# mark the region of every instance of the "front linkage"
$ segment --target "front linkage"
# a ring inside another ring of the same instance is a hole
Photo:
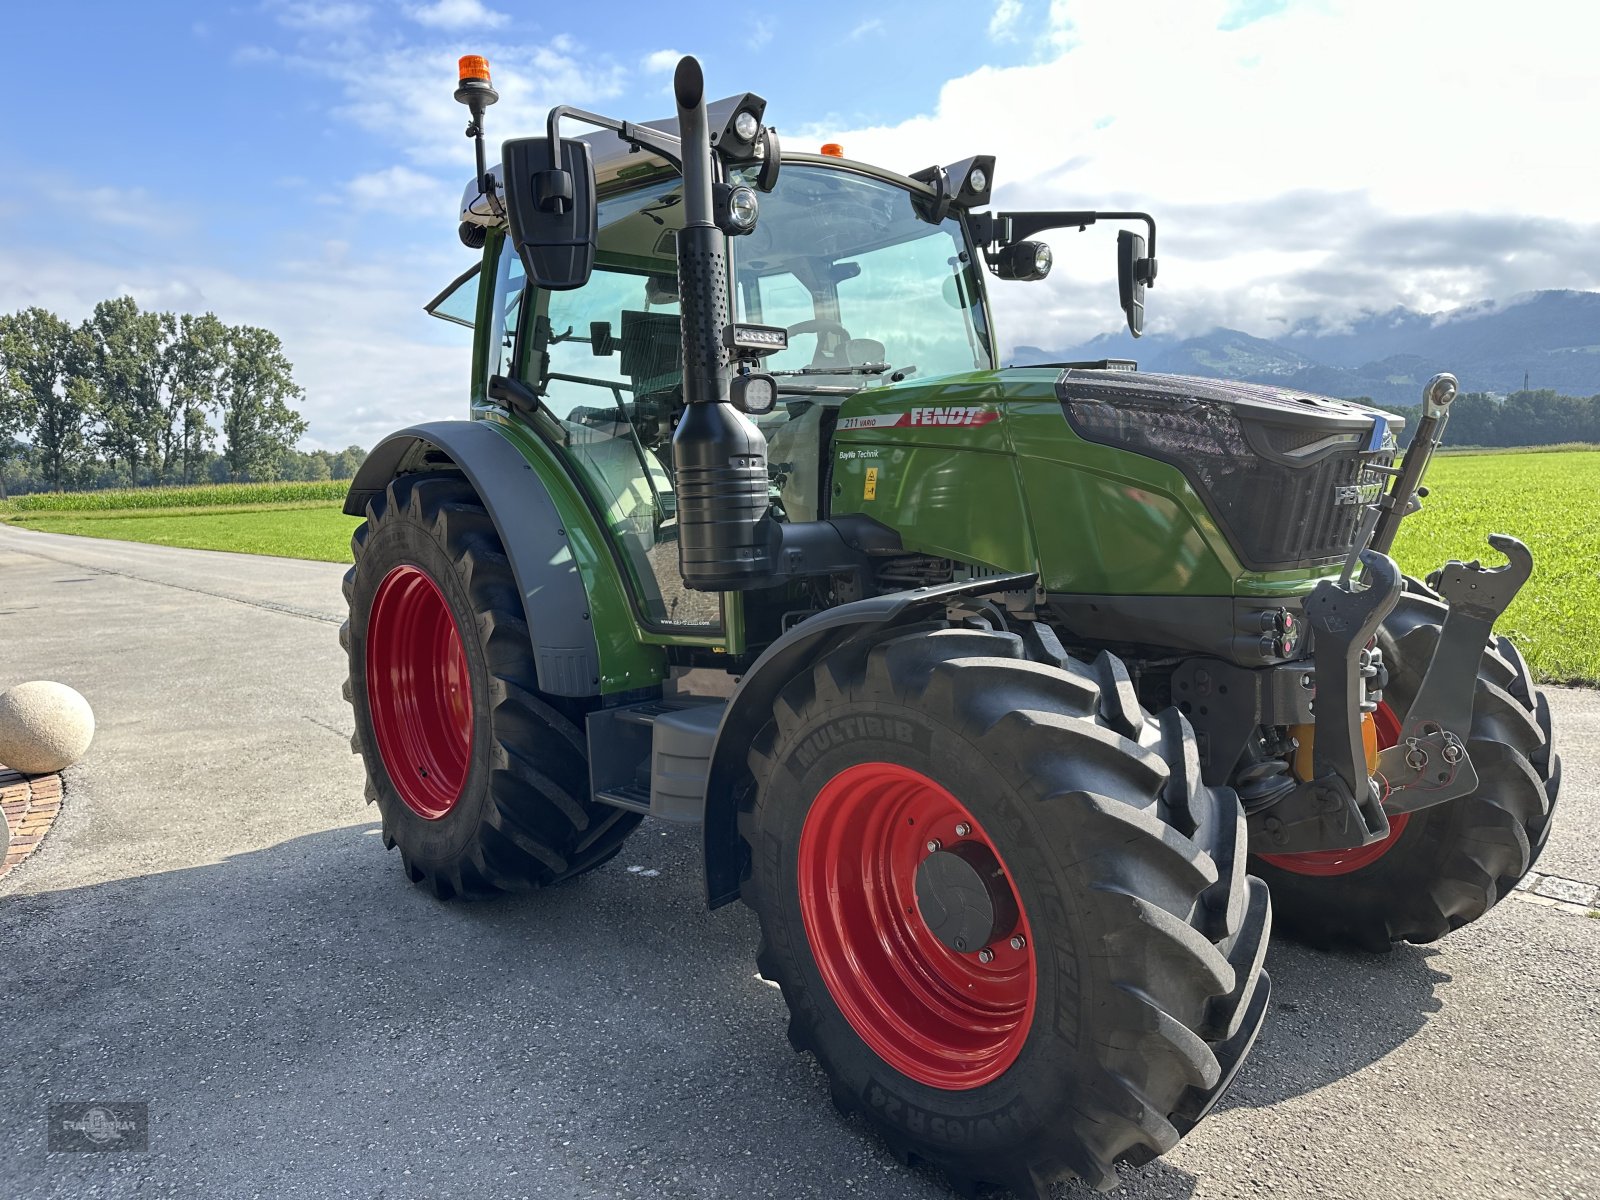
[[[1532,555],[1521,541],[1506,535],[1490,534],[1489,543],[1510,561],[1499,569],[1453,560],[1429,577],[1429,585],[1449,606],[1438,642],[1396,744],[1381,751],[1371,772],[1362,730],[1363,717],[1380,701],[1384,670],[1374,643],[1376,631],[1398,602],[1406,581],[1389,553],[1400,519],[1419,508],[1420,480],[1440,440],[1457,383],[1451,375],[1438,375],[1425,388],[1422,421],[1392,487],[1376,504],[1341,579],[1321,581],[1306,598],[1304,614],[1312,633],[1314,674],[1300,676],[1301,695],[1291,686],[1256,688],[1258,717],[1311,718],[1314,732],[1311,778],[1290,786],[1281,776],[1242,774],[1240,791],[1250,815],[1250,848],[1254,853],[1277,855],[1356,848],[1390,837],[1390,817],[1443,803],[1476,791],[1479,778],[1465,746],[1471,726],[1475,680],[1495,622],[1532,573]],[[1364,568],[1360,587],[1350,585],[1356,561]]]

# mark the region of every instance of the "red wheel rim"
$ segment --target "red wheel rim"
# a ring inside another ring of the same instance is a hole
[[[940,941],[920,917],[915,888],[916,873],[932,839],[949,849],[966,840],[989,851],[1010,879],[997,849],[970,812],[943,787],[914,770],[890,763],[865,763],[841,771],[821,789],[805,819],[799,846],[799,885],[802,916],[813,956],[832,997],[856,1033],[886,1063],[918,1083],[949,1090],[973,1089],[998,1078],[1016,1060],[1031,1028],[1037,991],[1034,941],[1019,897],[1017,925],[989,942],[993,961],[982,963],[977,952],[959,954]]]
[[[390,780],[406,806],[430,821],[444,817],[457,803],[468,777],[472,746],[472,707],[469,670],[464,645],[445,597],[433,580],[418,567],[403,565],[393,568],[379,584],[369,615],[366,640],[366,673],[369,707],[378,751]]]
[[[1261,855],[1262,860],[1280,869],[1297,874],[1311,876],[1339,876],[1365,868],[1384,856],[1394,845],[1408,824],[1410,813],[1390,814],[1390,834],[1383,839],[1365,846],[1348,849],[1311,852],[1293,855]],[[1379,748],[1386,749],[1398,743],[1402,722],[1386,702],[1380,702],[1372,716]]]

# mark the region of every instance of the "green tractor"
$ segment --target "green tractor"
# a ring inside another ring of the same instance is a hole
[[[994,161],[984,155],[904,176],[838,155],[786,152],[753,93],[707,105],[699,64],[685,58],[675,74],[676,120],[637,124],[559,106],[542,137],[505,141],[501,166],[485,168],[481,119],[495,97],[483,60],[467,58],[457,98],[469,105],[479,167],[464,199],[460,237],[482,257],[427,308],[475,331],[469,420],[417,424],[380,442],[352,483],[347,692],[384,838],[414,883],[447,900],[569,881],[609,861],[645,816],[702,826],[708,904],[744,900],[760,918],[759,972],[783,990],[794,1046],[817,1056],[839,1108],[863,1115],[901,1159],[936,1164],[959,1186],[1000,1185],[1030,1197],[1073,1175],[1100,1189],[1173,1145],[1208,1112],[1239,1069],[1268,1009],[1270,922],[1318,946],[1371,948],[1433,940],[1485,914],[1529,869],[1546,839],[1560,780],[1547,707],[1517,649],[1491,627],[1532,569],[1521,542],[1493,536],[1508,565],[1450,562],[1425,581],[1403,576],[1388,552],[1443,429],[1456,381],[1437,376],[1399,466],[1395,418],[1356,404],[1267,387],[1142,373],[1120,361],[1001,368],[988,279],[1037,280],[1051,265],[1040,231],[1118,220],[1120,296],[1135,334],[1156,272],[1154,221],[1142,213],[988,211]],[[564,138],[563,120],[599,131]]]

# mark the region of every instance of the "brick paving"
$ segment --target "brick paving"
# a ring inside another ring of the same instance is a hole
[[[62,796],[62,785],[59,773],[29,777],[0,766],[0,808],[10,829],[10,845],[0,866],[0,879],[23,861],[41,844],[59,812]]]

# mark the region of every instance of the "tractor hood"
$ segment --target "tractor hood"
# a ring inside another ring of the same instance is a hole
[[[1392,463],[1402,419],[1366,406],[1267,385],[1125,371],[1067,368],[1058,377],[1055,388],[1067,421],[1082,439],[1135,452],[1177,467],[1199,494],[1247,568],[1262,570],[1342,558],[1348,555],[1366,505],[1377,499],[1384,477],[1379,469]]]

